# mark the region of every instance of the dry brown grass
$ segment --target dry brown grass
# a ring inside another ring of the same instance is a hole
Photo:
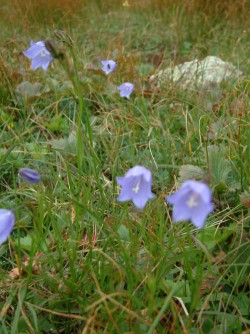
[[[16,24],[24,26],[31,23],[36,24],[53,24],[54,21],[62,21],[66,19],[72,18],[82,10],[83,4],[83,0],[62,0],[64,1],[56,0],[35,0],[37,1],[29,0],[2,0],[3,3],[0,9],[1,16],[6,23],[11,25]]]
[[[107,0],[103,1],[99,0],[45,0],[1,0],[1,6],[0,10],[1,18],[8,23],[12,23],[16,20],[24,22],[26,21],[52,23],[56,20],[61,20],[67,18],[73,18],[79,16],[85,8],[96,7],[97,9],[107,11],[114,8],[124,8],[123,6],[124,0]],[[136,9],[143,10],[158,10],[164,13],[164,9],[168,8],[176,9],[180,7],[184,10],[188,17],[200,12],[203,16],[208,16],[212,19],[220,17],[227,19],[238,21],[240,20],[242,24],[249,19],[250,13],[250,1],[246,0],[161,0],[128,0],[129,8],[131,10]]]
[[[181,7],[185,8],[187,14],[193,14],[198,11],[202,11],[205,15],[222,15],[227,18],[231,18],[238,19],[243,16],[246,18],[250,15],[250,2],[247,0],[219,0],[221,1],[215,0],[133,0],[132,3],[137,4],[145,5],[147,2],[147,5],[159,8],[161,10],[167,7]]]

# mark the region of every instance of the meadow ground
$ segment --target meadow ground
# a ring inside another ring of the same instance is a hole
[[[204,333],[211,334],[250,333],[249,284],[250,133],[249,90],[250,60],[250,6],[247,1],[183,0],[74,1],[44,0],[1,0],[0,13],[1,44],[0,59],[0,174],[0,208],[15,212],[15,226],[8,240],[0,245],[0,334],[45,333],[143,333]],[[232,63],[244,73],[243,79],[232,82],[222,82],[220,98],[212,101],[198,91],[188,92],[170,84],[160,88],[152,87],[147,77],[170,64],[177,64],[197,58],[202,59],[208,55],[214,55]],[[196,179],[207,183],[213,194],[214,211],[209,215],[203,229],[198,229],[190,222],[175,224],[172,220],[172,206],[165,201],[165,197],[175,192],[185,180]],[[137,209],[131,201],[123,203],[116,201],[120,190],[116,181],[116,176],[122,176],[134,165],[143,165],[152,172],[155,198],[149,201],[143,210]],[[30,40],[43,41],[48,38],[53,40],[64,56],[54,60],[45,72],[40,68],[33,72],[29,59],[21,53],[29,48]],[[26,182],[17,174],[21,167],[33,168],[41,174],[41,182],[33,185]],[[136,88],[129,99],[121,98],[116,87],[124,82],[132,82]],[[112,58],[118,63],[115,71],[106,76],[99,61]]]

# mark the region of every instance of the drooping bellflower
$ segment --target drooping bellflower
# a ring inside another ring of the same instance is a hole
[[[113,60],[105,60],[101,61],[101,62],[103,66],[102,69],[105,73],[107,75],[115,70],[116,66],[116,62]]]
[[[126,83],[123,84],[117,87],[117,88],[120,92],[120,96],[122,97],[126,97],[128,100],[130,97],[130,96],[134,89],[134,84],[126,82]]]
[[[0,245],[7,240],[14,226],[15,220],[15,216],[13,212],[9,210],[4,209],[0,209]]]
[[[19,175],[26,181],[30,183],[34,183],[35,184],[39,182],[41,177],[39,173],[36,171],[32,169],[28,168],[20,168],[19,171]]]
[[[135,166],[126,173],[124,177],[116,177],[117,182],[122,188],[117,200],[121,202],[132,200],[132,201],[137,208],[142,209],[144,208],[148,200],[153,198],[156,196],[151,192],[152,182],[152,175],[149,170],[142,166]]]
[[[53,60],[54,59],[51,54],[46,48],[44,42],[42,41],[35,42],[31,41],[30,44],[30,48],[24,51],[23,52],[24,55],[32,60],[32,69],[35,70],[40,67],[41,67],[46,71],[49,65]]]
[[[204,226],[207,216],[213,211],[212,196],[210,188],[204,183],[197,181],[193,180],[189,180],[184,182],[178,191],[172,195],[166,197],[167,202],[173,205],[173,215],[172,217],[174,222],[186,221],[190,220],[196,228],[201,228]]]

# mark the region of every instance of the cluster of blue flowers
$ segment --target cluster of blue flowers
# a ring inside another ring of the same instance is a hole
[[[207,216],[213,211],[212,196],[210,188],[205,183],[193,180],[189,180],[184,182],[178,191],[170,196],[166,197],[166,201],[174,206],[172,218],[174,222],[186,221],[190,220],[196,228],[201,228],[204,226]],[[121,187],[121,191],[117,199],[118,201],[123,202],[131,200],[138,209],[143,209],[149,199],[152,199],[156,196],[151,192],[152,184],[152,173],[145,167],[138,165],[128,170],[124,177],[116,177],[117,182]],[[14,214],[12,211],[4,209],[0,209],[0,244],[7,240],[14,226],[15,218]],[[19,175],[26,181],[30,183],[35,184],[39,182],[41,177],[37,171],[27,168],[21,168],[19,171]]]
[[[33,70],[35,70],[40,67],[41,67],[46,71],[49,65],[54,59],[51,54],[46,48],[45,43],[42,41],[35,42],[31,41],[30,44],[30,48],[24,51],[23,54],[30,59],[31,59],[31,65]],[[129,99],[132,92],[133,92],[134,88],[134,84],[127,82],[117,87],[117,90],[121,91],[120,92],[120,96]],[[102,69],[106,75],[107,75],[114,71],[117,65],[115,61],[113,60],[103,60],[101,62],[103,66]]]
[[[120,92],[120,96],[122,97],[126,97],[128,100],[130,97],[130,96],[134,89],[134,84],[127,82],[123,84],[117,87],[117,88]],[[115,61],[113,60],[103,60],[101,62],[103,66],[102,69],[105,73],[107,75],[115,70],[115,69],[117,65]]]
[[[166,201],[174,206],[173,209],[173,214],[172,218],[174,222],[186,221],[190,220],[197,228],[201,228],[204,226],[207,216],[213,211],[212,196],[211,191],[207,184],[199,181],[189,180],[184,182],[178,191],[172,195],[166,197]],[[117,200],[122,202],[131,200],[137,208],[142,209],[144,208],[148,200],[153,198],[156,196],[151,192],[152,182],[152,175],[149,170],[142,166],[135,166],[126,173],[124,177],[117,177],[117,183],[122,187],[121,192],[117,199]]]
[[[173,213],[172,218],[174,222],[186,221],[190,220],[198,229],[204,226],[207,216],[213,211],[212,196],[210,188],[205,183],[193,180],[185,181],[177,192],[165,198],[167,202],[173,206]],[[152,199],[156,196],[151,192],[152,184],[152,174],[147,168],[138,165],[128,170],[124,177],[116,177],[118,185],[122,188],[117,200],[121,202],[132,201],[138,209],[143,209],[149,199]],[[35,42],[31,41],[30,48],[23,52],[25,56],[32,60],[32,69],[36,70],[37,68],[41,67],[46,71],[50,63],[54,59],[48,50],[47,50],[43,41]],[[14,226],[15,222],[15,214],[10,210],[4,209],[0,209],[0,244],[6,241]],[[35,184],[39,182],[41,178],[39,173],[32,169],[22,167],[19,171],[19,176],[29,183]],[[127,82],[116,88],[120,91],[120,96],[129,99],[134,89],[134,85]],[[102,69],[107,75],[116,69],[116,62],[112,60],[102,60]]]

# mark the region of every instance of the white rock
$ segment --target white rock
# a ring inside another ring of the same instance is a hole
[[[174,83],[181,87],[185,89],[199,89],[214,88],[219,86],[221,82],[226,80],[233,79],[238,79],[242,76],[242,72],[240,71],[231,63],[222,61],[221,59],[215,56],[207,56],[204,60],[200,61],[196,59],[194,61],[186,62],[182,64],[173,67],[169,67],[163,70],[161,70],[156,74],[150,77],[150,82],[156,84],[158,87],[165,83],[170,82]]]

